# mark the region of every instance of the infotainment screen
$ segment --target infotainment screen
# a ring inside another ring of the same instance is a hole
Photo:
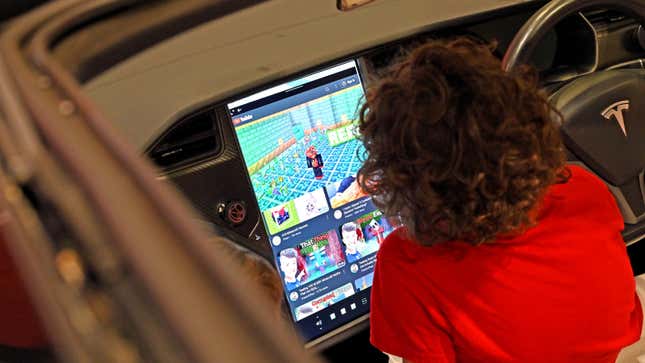
[[[305,338],[312,340],[369,313],[369,295],[376,255],[380,242],[394,229],[357,185],[356,175],[361,165],[359,156],[363,151],[361,141],[357,139],[356,130],[359,107],[365,95],[356,62],[352,60],[253,94],[228,104],[228,108],[235,131],[278,269],[282,277],[285,293],[294,321]]]

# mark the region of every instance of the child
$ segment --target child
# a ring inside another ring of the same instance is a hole
[[[539,90],[536,77],[526,69],[513,74],[504,73],[488,47],[463,39],[432,42],[418,48],[393,67],[390,73],[372,88],[361,111],[360,130],[368,156],[357,180],[387,217],[399,216],[406,227],[390,234],[381,245],[374,276],[371,313],[371,342],[380,350],[402,358],[406,362],[564,362],[613,363],[620,349],[637,340],[641,332],[642,314],[621,232],[624,223],[611,195],[604,184],[583,168],[565,165],[565,157],[558,129],[552,118],[556,114]]]

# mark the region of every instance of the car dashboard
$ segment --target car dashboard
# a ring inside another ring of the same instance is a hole
[[[278,197],[296,188],[296,181],[291,181],[294,167],[314,181],[317,177],[315,152],[310,158],[308,147],[314,145],[327,164],[319,171],[324,177],[335,168],[334,145],[353,145],[346,155],[339,156],[338,163],[349,163],[343,178],[354,176],[359,166],[360,142],[347,131],[339,137],[337,131],[357,120],[364,89],[385,72],[389,64],[413,47],[430,39],[467,36],[484,43],[496,43],[496,55],[502,56],[518,29],[545,2],[480,1],[467,7],[434,5],[420,1],[380,1],[346,12],[339,11],[331,1],[301,2],[280,1],[268,2],[180,34],[134,56],[87,80],[84,86],[90,96],[108,115],[125,138],[136,145],[159,169],[159,179],[175,185],[197,210],[209,231],[226,237],[272,262],[280,271],[280,239],[285,240],[284,233],[306,225],[303,217],[294,223],[294,214],[306,214],[288,198],[283,200]],[[639,41],[638,24],[624,15],[600,9],[570,16],[545,36],[535,53],[532,63],[540,72],[546,91],[556,90],[567,81],[595,71],[615,67],[642,67],[645,49]],[[284,298],[310,347],[326,347],[368,324],[369,289],[365,290],[373,259],[357,267],[359,273],[347,284],[308,294],[308,302],[333,299],[330,292],[347,297],[301,318],[297,318],[300,297],[289,293]],[[339,218],[334,212],[343,208],[332,203],[332,183],[343,181],[324,179],[326,183],[305,191],[313,198],[312,206],[322,200],[319,216],[324,216],[334,236],[321,245],[312,244],[315,232],[298,239],[299,250],[309,247],[303,257],[311,260],[310,269],[325,269],[334,250],[344,248],[342,225],[351,222],[360,225],[360,234],[366,234],[372,222],[384,231],[392,228],[365,197],[347,202],[356,212],[344,209]],[[303,89],[324,88],[317,97],[330,96],[333,109],[343,102],[332,99],[349,93],[334,93],[350,87],[354,91],[343,111],[329,111],[321,116],[309,116],[306,128],[293,118],[295,103],[259,116],[255,112],[267,103],[281,100],[277,95]],[[287,112],[295,138],[277,136],[276,127],[262,129],[247,141],[240,133],[240,126],[273,115],[279,111]],[[310,84],[312,75],[326,74],[339,67],[356,72],[325,79],[325,83]],[[353,275],[354,263],[333,261],[335,271]],[[270,194],[281,203],[263,204],[261,193]],[[249,143],[260,143],[270,139],[272,145],[253,151]],[[332,271],[306,281],[318,286]],[[642,235],[642,231],[631,231],[627,225],[625,240]],[[266,176],[268,168],[280,169],[263,180],[255,180],[254,175]],[[325,147],[315,143],[316,138],[325,139]],[[280,156],[292,154],[294,158],[282,160]],[[269,191],[257,192],[261,183]],[[327,122],[324,118],[331,114],[335,120]],[[347,83],[350,75],[356,84]]]

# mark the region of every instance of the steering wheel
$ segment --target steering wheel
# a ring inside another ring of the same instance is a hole
[[[569,152],[569,163],[577,163],[603,179],[613,193],[625,220],[627,233],[631,230],[642,237],[645,224],[645,70],[640,69],[603,70],[578,77],[550,95],[550,101],[563,115],[561,130],[565,145]],[[509,46],[503,60],[503,68],[510,73],[528,61],[542,37],[559,22],[568,16],[589,8],[602,8],[620,11],[632,16],[645,25],[645,1],[638,0],[553,0],[534,14],[519,31]]]

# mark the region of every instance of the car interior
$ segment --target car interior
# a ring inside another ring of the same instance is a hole
[[[105,5],[101,11],[78,10],[79,23],[57,36],[50,50],[53,58],[74,77],[90,100],[105,114],[115,132],[155,166],[156,182],[172,185],[197,212],[194,218],[207,234],[225,238],[271,263],[283,282],[285,315],[307,349],[335,363],[359,356],[361,361],[387,362],[387,357],[369,344],[370,287],[379,244],[395,227],[357,187],[356,174],[361,166],[363,147],[355,129],[365,91],[398,58],[429,39],[467,37],[491,46],[509,73],[528,63],[538,70],[544,91],[563,116],[562,133],[569,163],[583,166],[605,182],[614,196],[625,221],[624,237],[635,276],[645,272],[642,241],[645,236],[645,128],[645,100],[645,4],[637,0],[605,1],[470,1],[380,0],[361,2],[325,0],[305,1],[246,1],[243,9],[230,9],[216,20],[192,10],[199,7],[180,1],[159,1]],[[188,13],[193,21],[182,23],[178,18]]]

